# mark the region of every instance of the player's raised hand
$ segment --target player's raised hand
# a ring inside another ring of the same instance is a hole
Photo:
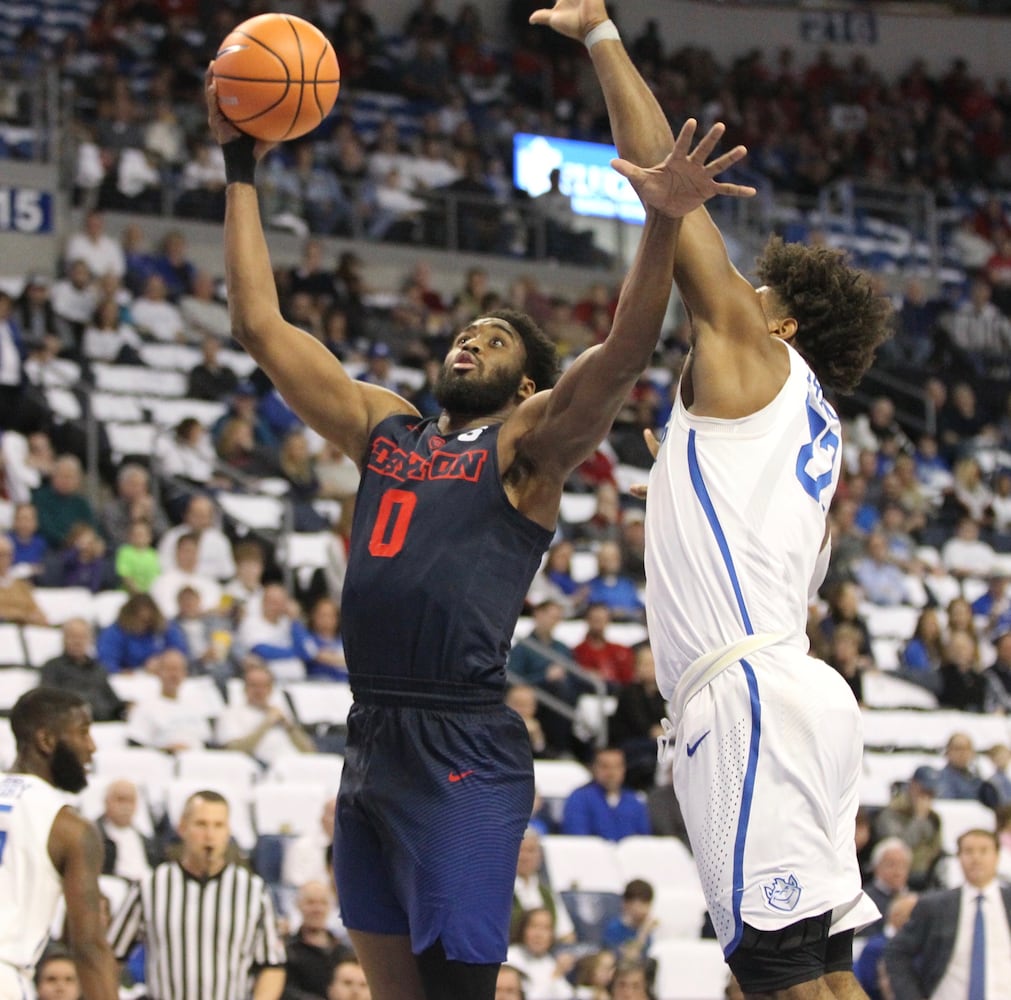
[[[752,197],[757,193],[754,187],[716,181],[716,176],[746,156],[747,149],[740,145],[709,162],[705,162],[726,130],[722,123],[715,124],[692,150],[691,145],[697,125],[696,120],[690,118],[684,123],[671,152],[660,165],[644,169],[624,159],[611,160],[611,167],[629,180],[643,204],[668,217],[679,218],[699,207],[713,196]]]
[[[553,7],[534,11],[528,21],[534,25],[546,25],[561,34],[582,42],[591,29],[609,19],[603,0],[557,0]]]
[[[205,73],[205,99],[208,111],[208,125],[215,140],[222,145],[246,135],[227,119],[221,110],[218,102],[216,82],[214,78],[211,63]],[[253,153],[256,160],[260,159],[277,144],[257,139],[253,147]]]

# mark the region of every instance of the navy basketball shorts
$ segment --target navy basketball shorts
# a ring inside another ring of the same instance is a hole
[[[531,814],[534,795],[533,763],[528,734],[520,716],[499,702],[481,707],[461,705],[435,708],[355,702],[348,719],[348,740],[336,815],[334,867],[342,917],[347,928],[363,932],[410,936],[413,953],[419,954],[440,940],[449,960],[475,964],[499,963],[505,960],[519,846]]]

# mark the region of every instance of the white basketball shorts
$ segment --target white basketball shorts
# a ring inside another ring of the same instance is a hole
[[[854,839],[862,756],[862,720],[854,695],[840,675],[825,663],[788,646],[778,645],[748,655],[726,668],[686,703],[675,732],[673,778],[714,927],[726,956],[735,951],[745,923],[759,930],[775,930],[833,910],[832,934],[866,925],[877,917],[877,907],[862,892]]]
[[[35,994],[33,986],[27,977],[12,966],[0,961],[0,1000],[33,1000]]]

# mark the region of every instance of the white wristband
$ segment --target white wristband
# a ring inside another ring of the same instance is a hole
[[[588,51],[598,42],[605,40],[620,40],[620,36],[617,28],[613,21],[608,19],[590,30],[583,40]]]

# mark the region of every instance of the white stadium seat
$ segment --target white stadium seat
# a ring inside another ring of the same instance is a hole
[[[571,891],[622,893],[625,885],[613,843],[596,836],[547,835],[542,838],[542,843],[546,867],[550,883],[556,892]]]
[[[335,795],[324,782],[271,781],[260,783],[252,789],[251,801],[253,826],[258,836],[267,835],[300,835],[312,832],[319,828],[324,804]]]
[[[674,940],[655,941],[649,955],[657,960],[657,973],[654,992],[658,1000],[722,1000],[729,974],[720,945],[716,940]]]
[[[291,753],[282,756],[273,761],[268,769],[267,778],[269,782],[288,782],[317,784],[322,785],[330,796],[336,795],[339,788],[344,761],[342,755],[327,753]]]

